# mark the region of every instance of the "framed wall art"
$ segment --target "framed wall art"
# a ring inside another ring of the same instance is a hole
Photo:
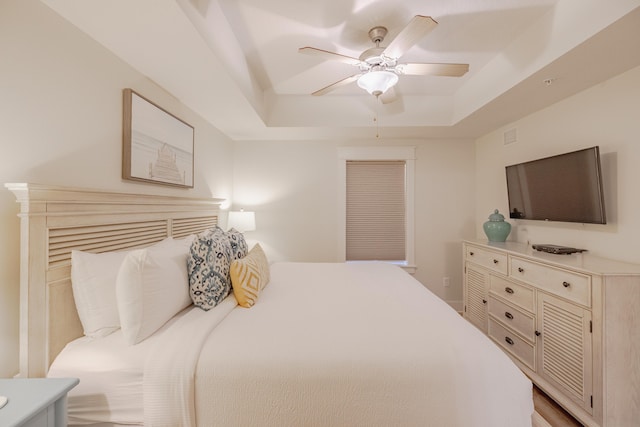
[[[194,170],[194,128],[188,124],[137,93],[131,89],[123,89],[123,160],[122,175],[124,179],[189,188],[193,188]]]

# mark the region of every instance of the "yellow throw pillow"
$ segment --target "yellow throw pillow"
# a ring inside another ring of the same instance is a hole
[[[246,257],[232,262],[230,268],[230,273],[233,291],[239,305],[248,308],[252,307],[255,303],[262,289],[268,284],[270,276],[268,261],[264,252],[260,245],[256,244],[248,253]]]

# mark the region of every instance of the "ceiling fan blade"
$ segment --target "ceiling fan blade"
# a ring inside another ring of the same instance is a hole
[[[379,98],[382,104],[389,104],[396,101],[398,99],[398,95],[394,87],[392,87],[379,96]]]
[[[315,96],[320,96],[330,92],[340,87],[345,86],[357,80],[362,74],[360,73],[338,81],[334,83],[316,91],[311,94]]]
[[[394,39],[384,50],[383,55],[387,57],[396,59],[400,57],[423,37],[437,26],[437,22],[428,16],[416,15],[409,23]]]
[[[395,69],[400,73],[406,75],[420,75],[443,76],[459,77],[465,74],[469,69],[469,64],[436,63],[410,63],[406,64],[398,64]]]
[[[310,55],[319,56],[329,60],[336,60],[352,65],[357,65],[361,62],[359,59],[336,53],[316,48],[310,47],[303,47],[298,49],[298,52],[301,53]]]

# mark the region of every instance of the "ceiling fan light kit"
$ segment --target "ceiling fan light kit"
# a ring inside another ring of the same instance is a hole
[[[358,67],[358,74],[345,78],[312,93],[314,96],[322,95],[357,80],[358,87],[377,97],[398,83],[400,75],[425,75],[459,77],[465,74],[468,70],[468,64],[397,63],[400,57],[423,37],[437,26],[437,22],[428,16],[416,15],[385,48],[380,46],[388,32],[387,28],[382,26],[373,27],[368,34],[375,47],[365,50],[357,59],[352,57],[311,47],[300,48],[298,52],[324,57],[328,59],[340,61]]]
[[[375,96],[379,96],[395,85],[399,79],[398,75],[393,72],[384,70],[374,70],[366,73],[359,77],[357,81],[358,86]]]

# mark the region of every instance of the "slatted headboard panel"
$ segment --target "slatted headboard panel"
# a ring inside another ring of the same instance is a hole
[[[5,184],[15,194],[20,206],[21,229],[20,310],[20,375],[24,377],[41,377],[45,375],[51,362],[68,342],[82,335],[82,329],[77,313],[72,293],[70,260],[71,250],[75,249],[98,253],[144,247],[170,236],[177,238],[200,232],[217,224],[219,206],[223,199],[211,199],[148,195],[28,184]]]

